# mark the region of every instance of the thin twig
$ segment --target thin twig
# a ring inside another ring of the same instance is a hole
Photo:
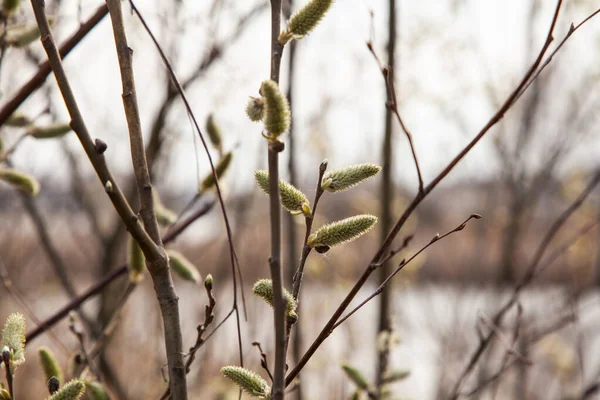
[[[238,346],[240,362],[243,367],[243,348],[242,343],[239,310],[237,301],[238,297],[238,283],[236,277],[236,266],[238,267],[237,271],[241,277],[241,271],[235,260],[236,259],[231,227],[225,206],[223,196],[210,151],[206,141],[188,100],[183,87],[179,81],[165,53],[143,17],[132,0],[129,1],[134,13],[138,18],[157,49],[173,83],[185,106],[188,115],[192,121],[207,155],[215,183],[215,187],[225,224],[230,250],[230,261],[232,270],[233,288],[233,302],[232,309],[236,315],[238,338]],[[245,299],[242,295],[242,303]]]
[[[1,352],[2,360],[3,364],[4,362],[6,380],[11,400],[15,400],[14,391],[13,376],[13,372],[10,365],[10,350],[5,350]]]
[[[492,320],[495,325],[500,326],[503,319],[506,314],[513,306],[517,301],[521,291],[531,283],[537,275],[539,268],[539,264],[553,239],[569,218],[580,206],[600,181],[600,170],[598,170],[588,185],[576,199],[573,203],[562,212],[551,226],[542,240],[535,253],[530,263],[524,276],[514,289],[511,296],[497,312]],[[454,400],[458,398],[461,387],[463,383],[470,374],[491,342],[493,335],[491,332],[482,340],[480,340],[479,345],[470,357],[464,369],[455,384],[448,399]]]
[[[380,285],[375,291],[347,314],[336,322],[332,327],[331,332],[344,322],[351,316],[374,298],[380,295],[384,290],[392,278],[398,273],[407,265],[433,244],[457,232],[462,231],[468,222],[472,219],[479,219],[482,217],[476,214],[471,214],[465,221],[455,228],[441,235],[437,234],[432,239],[409,258],[406,260],[402,260],[398,266]],[[374,268],[379,268],[382,264],[374,265]]]

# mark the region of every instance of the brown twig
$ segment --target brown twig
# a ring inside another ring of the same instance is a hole
[[[385,81],[387,98],[386,103],[386,107],[394,114],[407,138],[415,165],[419,184],[418,189],[421,194],[424,190],[424,184],[420,167],[415,147],[414,146],[412,134],[404,122],[399,111],[398,106],[393,75],[393,71],[390,67],[385,65],[381,62],[374,49],[372,42],[368,41],[367,44],[368,49],[374,57],[378,64]]]
[[[37,71],[33,77],[20,88],[18,92],[14,94],[12,98],[0,109],[0,126],[4,124],[6,121],[31,94],[42,85],[48,76],[52,71],[50,62],[46,60],[39,66]],[[65,58],[88,33],[107,15],[108,11],[106,4],[102,3],[88,19],[81,24],[76,32],[75,32],[60,46],[59,51],[61,58]]]
[[[431,239],[427,244],[422,247],[407,260],[402,260],[398,266],[379,286],[375,291],[347,314],[336,322],[333,326],[330,333],[354,314],[370,301],[382,293],[392,278],[398,273],[407,265],[433,244],[457,232],[462,231],[468,222],[472,219],[479,219],[482,217],[477,214],[471,214],[465,221],[455,228],[441,235],[438,234]],[[372,268],[379,268],[383,264],[374,264]]]
[[[15,400],[14,392],[13,375],[10,364],[10,350],[5,350],[1,352],[2,360],[3,364],[4,362],[6,380],[11,400]]]
[[[502,105],[479,132],[439,174],[422,191],[417,193],[415,197],[398,220],[373,258],[359,279],[347,295],[298,363],[288,374],[286,378],[286,385],[290,384],[308,361],[330,334],[332,328],[352,301],[361,288],[376,268],[375,266],[387,252],[396,237],[408,219],[417,207],[458,164],[489,131],[492,127],[498,123],[512,106],[521,89],[525,86],[539,66],[553,38],[553,34],[560,9],[562,5],[562,0],[558,0],[545,42],[536,59],[517,86]]]
[[[265,370],[269,377],[272,383],[273,377],[269,369],[267,360],[267,356],[264,352],[259,342],[253,342],[252,345],[256,347],[257,347],[258,350],[260,355],[261,363],[261,367]]]

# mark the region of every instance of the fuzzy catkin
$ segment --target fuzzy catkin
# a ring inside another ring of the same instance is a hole
[[[61,384],[63,381],[63,373],[61,368],[53,353],[49,348],[45,347],[40,347],[38,350],[38,355],[40,359],[41,364],[45,374],[46,380],[48,380],[52,377],[56,377]]]
[[[63,387],[51,396],[45,400],[77,400],[81,398],[86,391],[86,387],[84,381],[80,379],[74,379],[61,386]]]
[[[355,239],[370,231],[377,221],[377,217],[370,215],[358,215],[328,224],[320,228],[314,233],[309,236],[308,243],[309,247],[324,246],[332,247]]]
[[[247,393],[251,396],[265,399],[269,399],[270,388],[266,381],[256,373],[238,366],[226,366],[221,368],[221,371],[225,377],[231,380]]]
[[[299,39],[308,34],[318,25],[330,8],[334,1],[332,0],[311,0],[303,7],[292,15],[288,23],[287,29],[280,35],[280,40],[283,44],[292,39]]]
[[[367,163],[363,164],[359,164],[333,170],[328,172],[324,175],[320,186],[325,190],[332,192],[337,192],[345,190],[355,186],[361,182],[376,175],[381,171],[381,167],[374,164]]]
[[[25,361],[25,352],[26,328],[25,319],[23,315],[19,313],[11,313],[7,319],[2,332],[2,339],[1,343],[2,351],[3,352],[7,349],[10,353],[10,365],[12,370],[13,370]]]
[[[264,99],[264,120],[265,128],[271,136],[276,137],[284,133],[289,129],[291,121],[289,103],[286,97],[281,91],[277,83],[271,80],[266,80],[261,84],[260,92]]]
[[[282,180],[279,180],[279,189],[282,205],[286,210],[292,213],[301,213],[310,214],[309,201],[304,193],[292,185]],[[261,190],[267,194],[270,194],[269,185],[269,176],[267,171],[263,170],[257,170],[255,173],[255,179]]]
[[[21,191],[31,196],[34,196],[38,194],[40,189],[40,186],[37,180],[29,175],[16,170],[8,168],[4,169],[0,168],[0,179],[10,184]]]
[[[254,284],[252,291],[252,293],[262,298],[273,308],[273,287],[271,279],[261,279]],[[297,307],[297,303],[292,294],[283,287],[283,297],[285,301],[286,305],[286,316],[295,320],[297,319],[297,315],[296,311]]]
[[[231,163],[232,157],[232,152],[228,152],[221,157],[215,167],[215,171],[218,178],[221,179],[227,171]],[[211,171],[204,179],[199,186],[199,192],[202,193],[210,189],[215,186],[215,180],[213,175]]]

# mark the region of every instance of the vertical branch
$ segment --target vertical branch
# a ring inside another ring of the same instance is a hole
[[[296,246],[297,238],[297,234],[294,221],[294,216],[289,213],[285,213],[286,217],[288,243],[287,244],[288,255],[287,260],[289,266],[288,275],[288,283],[294,284],[295,267],[299,257]],[[290,106],[290,112],[294,116],[294,103],[293,98],[294,92],[295,62],[295,58],[297,46],[297,41],[291,41],[289,47],[288,72],[288,87],[287,96]],[[295,149],[294,124],[293,119],[291,119],[288,144],[289,156],[288,162],[289,182],[294,186],[298,187],[298,180],[294,153]],[[301,356],[301,345],[302,341],[301,330],[298,319],[295,324],[295,330],[292,342],[291,348],[293,359],[297,362]],[[302,400],[302,384],[299,380],[295,392],[295,396],[297,400]],[[289,19],[293,6],[293,0],[288,0],[286,9],[284,13]],[[291,340],[288,336],[287,341]]]
[[[180,400],[187,400],[186,374],[183,359],[183,347],[177,295],[175,291],[169,269],[168,258],[164,251],[154,210],[151,181],[145,153],[131,59],[133,51],[128,47],[124,25],[120,0],[107,0],[113,29],[123,88],[123,102],[129,131],[132,160],[137,183],[141,207],[140,212],[145,228],[153,242],[159,247],[159,255],[152,258],[147,256],[147,265],[152,277],[157,297],[161,308],[167,353],[170,391],[173,399]]]
[[[281,265],[281,212],[279,188],[279,171],[278,166],[279,152],[283,151],[284,145],[276,139],[269,140],[268,151],[268,165],[269,175],[271,234],[271,255],[269,262],[273,288],[274,319],[275,331],[275,358],[272,400],[284,400],[286,355],[286,332],[285,305],[283,297],[283,277]],[[280,68],[283,48],[279,41],[281,17],[282,0],[271,0],[271,42],[270,79],[279,83]]]
[[[392,137],[393,131],[392,121],[393,115],[392,110],[386,107],[385,118],[385,128],[384,137],[382,145],[382,170],[381,193],[381,221],[380,229],[382,242],[391,228],[392,220],[392,213],[393,185],[392,181],[393,167]],[[393,83],[396,70],[395,56],[396,38],[396,0],[389,0],[389,8],[387,56],[387,62],[390,73],[389,78]],[[391,291],[382,291],[379,306],[379,311],[378,334],[391,331],[391,326],[390,315]],[[378,354],[376,373],[376,392],[379,396],[381,392],[383,376],[388,368],[388,363],[389,349],[387,345],[378,350]],[[379,270],[378,282],[382,284],[390,273],[392,267],[389,263],[385,263]]]

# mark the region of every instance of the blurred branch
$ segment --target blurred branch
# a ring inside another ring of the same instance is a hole
[[[495,326],[501,326],[504,317],[507,313],[517,301],[522,290],[533,281],[539,271],[539,264],[553,239],[558,232],[570,217],[580,206],[600,181],[600,170],[598,170],[592,180],[572,204],[558,216],[542,240],[535,253],[525,275],[515,287],[511,296],[501,308],[497,312],[492,320]],[[450,399],[454,400],[459,397],[459,392],[463,383],[469,375],[491,342],[493,337],[493,333],[489,333],[486,337],[481,339],[477,348],[469,359],[466,366],[460,375],[451,392]]]
[[[52,71],[50,62],[47,60],[38,66],[38,70],[33,77],[18,90],[13,96],[0,110],[0,126],[4,124],[6,121],[29,96],[44,83],[45,80]],[[75,32],[62,44],[58,50],[61,58],[66,57],[70,52],[106,15],[108,11],[106,4],[102,4],[96,10],[87,20],[80,25],[79,29]]]

